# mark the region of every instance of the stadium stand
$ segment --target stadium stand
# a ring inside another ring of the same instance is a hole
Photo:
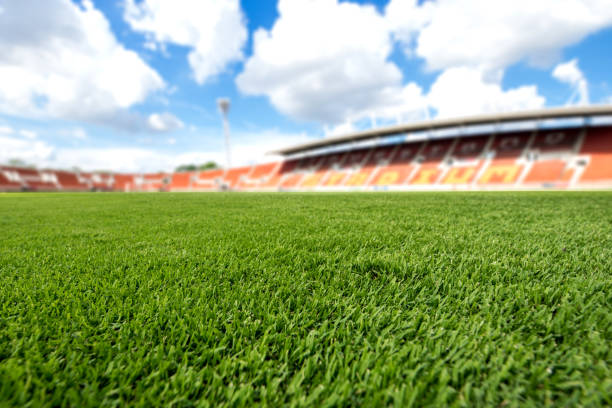
[[[90,191],[90,186],[85,182],[81,181],[76,173],[65,171],[54,171],[57,181],[60,190],[65,191]]]
[[[113,175],[108,173],[81,173],[77,175],[80,182],[88,185],[90,190],[97,191],[112,191],[114,182]]]
[[[19,180],[26,191],[58,191],[58,186],[56,175],[51,171],[41,171],[32,168],[18,167],[11,167],[3,166],[2,171],[9,180],[15,181]]]
[[[222,180],[224,174],[224,170],[219,169],[212,170],[202,171],[197,174],[192,181],[191,189],[194,191],[214,191],[221,188]]]
[[[612,125],[593,125],[587,120],[580,126],[535,127],[530,130],[503,130],[466,134],[457,128],[471,121],[466,118],[456,123],[451,120],[441,122],[440,127],[454,125],[458,133],[448,132],[444,136],[427,134],[416,137],[397,137],[405,129],[375,130],[350,135],[344,148],[337,146],[337,140],[329,139],[281,151],[286,160],[234,168],[182,173],[118,174],[83,173],[4,166],[0,166],[0,191],[207,191],[238,190],[260,191],[295,190],[417,190],[421,189],[442,190],[469,189],[612,188]],[[575,108],[562,110],[518,114],[518,118],[531,117],[543,117],[576,112]],[[605,108],[589,107],[578,111],[587,114],[602,112],[612,115],[612,107]],[[419,125],[406,125],[429,131],[436,124],[432,121]],[[355,138],[370,138],[366,147],[355,143]],[[476,117],[472,122],[487,123],[492,117]],[[395,138],[385,139],[378,133],[385,133]],[[323,148],[330,143],[331,150]],[[513,119],[517,114],[507,114]]]
[[[612,128],[600,128],[596,129],[590,129],[587,134],[585,141],[580,152],[581,156],[586,156],[578,159],[584,163],[589,162],[585,169],[580,178],[580,183],[588,185],[597,186],[605,183],[612,184]]]
[[[251,166],[246,166],[244,167],[232,168],[228,170],[224,173],[223,180],[223,188],[226,189],[231,189],[229,190],[235,189],[242,180],[244,178],[249,174],[251,170]]]
[[[115,174],[113,177],[114,181],[113,186],[113,191],[120,191],[124,192],[135,191],[135,174]]]
[[[17,173],[9,170],[5,170],[4,168],[0,168],[0,191],[5,191],[9,192],[16,191],[22,191],[24,188],[23,184],[20,179]]]
[[[182,172],[180,173],[173,173],[171,177],[169,188],[170,191],[189,191],[191,187],[192,181],[195,177],[196,173],[194,172]]]
[[[135,178],[135,188],[139,191],[148,192],[165,191],[167,186],[169,183],[170,175],[165,173],[147,173],[149,174],[144,174]]]
[[[246,175],[239,183],[237,187],[240,189],[256,189],[264,186],[275,172],[281,163],[279,162],[272,162],[270,163],[261,164],[253,166],[251,172]]]

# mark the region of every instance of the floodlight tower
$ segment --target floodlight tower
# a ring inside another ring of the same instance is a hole
[[[231,165],[230,136],[229,122],[228,121],[227,115],[229,111],[230,104],[230,100],[227,98],[217,98],[217,104],[222,115],[223,119],[224,134],[225,138],[226,160],[226,169],[230,169]]]

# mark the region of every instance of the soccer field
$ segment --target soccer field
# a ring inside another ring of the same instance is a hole
[[[612,192],[525,192],[521,193],[290,194],[0,194],[0,405],[146,406],[297,405],[326,406],[443,406],[603,406],[612,404]]]

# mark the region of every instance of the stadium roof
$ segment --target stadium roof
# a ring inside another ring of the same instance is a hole
[[[492,114],[486,114],[466,117],[430,120],[378,128],[331,137],[270,152],[271,154],[288,155],[303,153],[315,149],[331,147],[347,143],[404,133],[459,127],[524,121],[571,118],[577,117],[607,116],[612,114],[612,105],[593,105],[591,106],[578,106]]]

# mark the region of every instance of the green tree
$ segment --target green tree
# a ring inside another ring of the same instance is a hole
[[[219,168],[219,166],[216,162],[212,161],[209,161],[203,164],[198,167],[199,170],[210,170]]]
[[[184,164],[186,165],[181,165],[176,168],[175,171],[175,172],[179,173],[184,172],[194,171],[197,170],[197,166],[194,164]]]

